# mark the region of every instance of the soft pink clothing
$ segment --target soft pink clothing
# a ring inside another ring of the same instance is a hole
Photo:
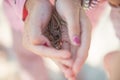
[[[16,0],[14,0],[4,0],[3,3],[3,7],[5,12],[6,18],[7,16],[9,23],[10,21],[10,25],[15,29],[18,30],[22,30],[24,25],[24,22],[22,21],[22,17],[24,4],[26,0],[17,0],[16,1],[16,5],[14,1]]]
[[[21,30],[23,29],[24,23],[22,19],[23,15],[23,11],[25,0],[16,0],[16,5],[14,1],[15,0],[4,0],[3,3],[4,10],[7,17],[11,25],[14,29],[22,31]],[[88,17],[89,17],[91,22],[94,27],[95,27],[99,20],[102,12],[103,12],[106,6],[106,2],[104,1],[101,3],[95,8],[87,12]]]

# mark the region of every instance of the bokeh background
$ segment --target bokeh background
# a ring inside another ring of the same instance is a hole
[[[94,29],[92,33],[92,38],[91,45],[89,53],[89,57],[88,58],[79,75],[80,78],[83,78],[80,80],[108,80],[108,76],[104,69],[103,60],[104,56],[110,52],[116,50],[120,48],[119,42],[116,36],[115,37],[115,32],[109,16],[111,8],[110,7],[107,3],[106,6],[106,7],[99,21],[99,24]],[[12,48],[13,43],[11,30],[5,15],[4,14],[2,6],[2,0],[0,0],[0,80],[22,80],[21,77],[21,75],[26,74],[22,68],[21,67],[16,57],[15,53]],[[45,63],[46,63],[46,67],[49,69],[47,70],[51,79],[52,80],[65,80],[63,76],[60,72],[59,68],[50,60],[48,59],[44,59]],[[49,68],[48,66],[49,64]]]

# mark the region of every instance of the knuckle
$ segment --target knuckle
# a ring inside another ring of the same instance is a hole
[[[36,45],[41,44],[41,39],[37,37],[33,37],[35,38],[32,38],[30,42],[32,45]]]

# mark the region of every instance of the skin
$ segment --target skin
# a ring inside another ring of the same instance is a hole
[[[69,39],[71,40],[67,42],[71,43],[71,45],[68,44],[68,47],[71,46],[71,48],[69,48],[69,51],[73,54],[72,56],[74,61],[72,69],[74,74],[77,75],[77,74],[80,70],[84,62],[88,55],[88,52],[90,44],[91,29],[91,25],[86,15],[85,16],[85,12],[81,9],[83,8],[80,9],[79,0],[74,0],[76,1],[71,0],[71,3],[70,0],[58,0],[56,3],[56,8],[59,14],[63,19],[64,20],[67,22],[68,26],[68,37],[72,37],[70,36],[72,35],[73,37],[73,34],[76,34],[80,36],[79,37],[79,38],[81,42],[79,46],[78,44],[77,46],[73,43],[72,45],[72,42],[71,38]],[[78,33],[80,32],[76,29],[80,29],[80,31],[82,33]],[[80,28],[77,28],[77,25],[80,27]],[[74,24],[73,28],[71,25],[73,25]],[[70,20],[73,19],[72,21]],[[67,32],[66,30],[65,32]],[[65,12],[66,11],[68,12]]]
[[[116,6],[120,6],[120,0],[108,0],[110,3]]]
[[[120,75],[119,77],[120,72],[119,67],[120,69],[120,63],[119,65],[120,59],[120,49],[119,51],[115,51],[111,52],[105,56],[104,61],[105,68],[107,72],[108,74],[109,72],[109,79],[112,80],[120,80]],[[119,8],[112,7],[110,16],[115,30],[116,34],[116,35],[120,41],[120,23],[119,25],[120,17],[120,8],[118,7]],[[118,0],[114,0],[116,1]]]
[[[120,75],[119,77],[120,71],[119,72],[120,63],[119,65],[120,59],[119,60],[120,56],[120,51],[116,51],[112,52],[105,56],[104,63],[106,71],[109,73],[109,80],[120,80]]]
[[[56,4],[56,8],[60,16],[67,22],[68,32],[69,33],[66,33],[70,38],[69,42],[72,49],[69,49],[69,45],[65,43],[63,43],[63,49],[61,50],[57,50],[52,47],[49,41],[44,35],[42,32],[47,26],[48,23],[50,19],[52,12],[53,5],[51,4],[49,0],[27,0],[26,7],[29,13],[27,18],[25,22],[24,33],[23,41],[23,45],[29,50],[38,55],[44,57],[48,57],[55,61],[58,65],[62,71],[69,80],[75,80],[75,77],[79,71],[87,57],[90,44],[90,40],[91,28],[89,21],[87,18],[87,17],[82,9],[80,9],[80,5],[78,4],[78,0],[72,1],[74,0],[57,0]],[[75,40],[77,37],[77,41]]]
[[[70,40],[65,39],[65,41],[68,41],[68,43],[63,43],[63,50],[57,50],[52,47],[48,39],[42,34],[42,30],[44,30],[48,23],[50,19],[52,12],[53,5],[51,5],[55,3],[50,3],[50,1],[48,0],[28,0],[26,4],[29,14],[25,22],[25,25],[23,43],[27,49],[35,53],[40,56],[44,57],[48,57],[52,59],[56,62],[63,72],[68,80],[75,80],[75,77],[81,68],[87,57],[90,44],[90,40],[91,28],[89,21],[86,16],[83,10],[79,8],[78,0],[57,0],[56,4],[56,8],[59,14],[62,18],[64,20],[67,22],[68,32],[69,33],[63,33],[68,35],[66,36],[69,36]],[[118,5],[120,2],[119,0],[109,0],[109,2],[115,5]],[[76,38],[77,36],[78,42],[76,42],[74,38]],[[43,49],[43,48],[47,50],[45,52]],[[111,78],[111,80],[114,80],[114,78]],[[43,44],[47,44],[47,46],[46,46]],[[112,65],[108,65],[109,67]],[[114,64],[117,66],[119,65]],[[117,62],[117,61],[118,60],[114,61]],[[109,69],[108,72],[110,71]],[[65,32],[67,32],[66,30]]]
[[[36,1],[35,3],[33,0],[29,0],[31,1],[28,1],[26,5],[27,5],[28,12],[31,14],[29,15],[28,16],[25,23],[24,36],[23,45],[25,42],[25,47],[31,51],[43,57],[44,55],[44,57],[48,57],[55,60],[55,62],[57,62],[60,66],[61,69],[65,71],[62,71],[68,74],[70,71],[68,67],[68,70],[64,70],[67,68],[63,66],[71,67],[72,65],[72,61],[69,59],[71,54],[67,51],[63,50],[59,50],[59,51],[51,47],[49,40],[44,36],[41,33],[41,27],[46,27],[46,25],[48,22],[50,18],[52,9],[52,6],[49,1],[44,1],[44,0],[40,2]],[[33,7],[32,9],[30,5],[35,5],[34,9]],[[48,45],[47,48],[44,44],[46,43]],[[48,10],[44,11],[43,11],[43,8]],[[43,14],[41,13],[44,13],[45,18],[44,16],[42,19]],[[37,17],[37,16],[41,16],[42,17]],[[40,9],[38,8],[41,7]],[[35,26],[30,26],[33,25]],[[42,10],[43,12],[41,12]],[[47,11],[49,12],[46,12]],[[37,13],[39,14],[36,14]],[[42,21],[44,22],[41,22]],[[44,49],[46,50],[43,50]]]

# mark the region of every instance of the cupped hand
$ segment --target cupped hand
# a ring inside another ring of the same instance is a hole
[[[71,44],[68,33],[68,30],[66,26],[62,26],[62,34],[63,48],[71,52],[72,54],[72,60],[74,64],[73,63],[71,71],[73,74],[73,76],[68,76],[66,77],[70,80],[75,80],[76,77],[84,63],[88,55],[88,53],[90,45],[91,30],[91,25],[86,15],[85,14],[84,10],[81,9],[80,13],[81,13],[79,17],[80,17],[81,32],[79,37],[81,41],[81,42],[80,46],[76,46],[72,44]],[[65,75],[67,75],[66,73]]]
[[[74,65],[72,67],[72,72],[76,75],[77,75],[85,61],[88,55],[89,47],[90,47],[91,31],[91,25],[86,14],[82,8],[81,8],[80,4],[80,0],[57,0],[56,3],[56,7],[57,11],[62,18],[67,24],[66,30],[64,26],[63,28],[62,35],[63,36],[62,40],[63,38],[63,45],[65,45],[65,49],[66,49],[72,53],[72,60],[74,61]],[[75,80],[75,76],[69,76],[68,79],[71,80]]]
[[[70,52],[64,49],[65,50],[61,49],[63,50],[57,50],[51,46],[50,41],[45,37],[43,33],[45,30],[50,20],[52,12],[52,7],[53,7],[51,3],[50,4],[49,0],[27,0],[26,5],[26,7],[28,11],[28,15],[25,21],[24,32],[23,40],[23,44],[27,49],[40,56],[44,57],[48,57],[52,59],[59,64],[60,68],[62,69],[64,73],[69,73],[70,71],[70,69],[69,69],[66,71],[65,72],[67,66],[68,69],[69,68],[73,65],[72,64],[71,56]],[[72,75],[72,74],[73,73],[69,74]]]
[[[88,21],[86,16],[83,10],[79,9],[82,8],[78,6],[80,6],[78,0],[72,1],[74,0],[57,0],[56,5],[56,7],[57,11],[62,18],[63,20],[67,22],[68,33],[70,40],[67,40],[63,38],[63,49],[61,50],[57,50],[52,47],[49,41],[44,35],[43,33],[47,26],[51,17],[52,11],[52,4],[48,1],[50,0],[28,0],[26,4],[27,6],[26,5],[29,14],[25,22],[24,32],[23,43],[24,46],[31,51],[41,56],[48,57],[54,60],[59,66],[64,73],[66,77],[70,79],[71,80],[75,80],[75,76],[73,76],[73,71],[76,75],[77,74],[84,62],[87,57],[90,41],[90,34],[91,34],[89,21]],[[73,59],[71,59],[71,56],[70,52],[71,52],[75,55],[72,56]],[[73,61],[74,59],[74,64],[73,66]]]
[[[80,30],[81,32],[79,23],[80,21],[79,17],[80,15],[80,6],[81,8],[80,4],[80,0],[57,0],[56,3],[56,9],[59,14],[62,18],[67,24],[68,32],[70,39],[70,40],[73,45],[78,45],[76,46],[80,45],[80,40],[79,35],[80,37]]]

